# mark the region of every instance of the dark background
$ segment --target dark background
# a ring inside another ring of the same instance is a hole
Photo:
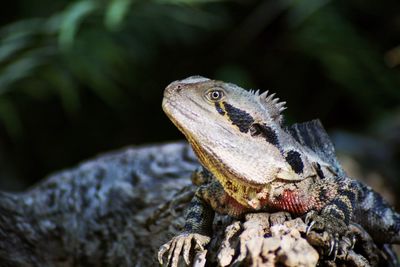
[[[194,75],[200,75],[236,83],[246,88],[270,89],[286,102],[289,109],[285,112],[288,123],[308,120],[319,117],[343,150],[351,150],[355,144],[359,157],[364,158],[386,170],[389,163],[398,170],[400,155],[400,2],[396,0],[379,1],[341,0],[336,1],[320,0],[295,1],[283,0],[256,1],[152,0],[67,1],[63,0],[12,0],[0,9],[0,189],[18,192],[52,172],[72,166],[85,159],[106,151],[131,145],[181,139],[181,135],[161,111],[162,91],[172,81]],[[352,132],[352,136],[340,134]]]

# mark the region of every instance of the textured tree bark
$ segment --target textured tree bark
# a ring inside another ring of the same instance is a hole
[[[159,247],[179,232],[184,222],[183,213],[184,208],[193,195],[194,189],[190,180],[191,174],[199,165],[191,149],[185,142],[130,148],[102,156],[86,162],[72,169],[59,172],[48,177],[42,183],[20,194],[0,193],[0,266],[157,266],[156,255]],[[197,255],[197,259],[206,256],[205,260],[197,262],[197,266],[204,266],[205,262],[214,263],[218,262],[222,267],[231,264],[254,266],[271,266],[274,262],[286,266],[314,266],[323,252],[313,247],[324,246],[326,239],[322,234],[308,240],[304,238],[305,224],[299,219],[292,220],[282,215],[250,214],[243,220],[237,221],[225,216],[217,216],[214,225],[214,233],[207,254]],[[338,259],[344,263],[350,260],[354,266],[366,266],[374,262],[373,256],[382,261],[381,250],[376,247],[370,239],[364,245],[370,250],[369,255],[361,255],[365,249],[357,247],[344,257]],[[366,233],[358,227],[361,235]]]

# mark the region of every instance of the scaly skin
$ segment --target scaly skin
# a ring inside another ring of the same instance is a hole
[[[366,186],[346,176],[335,156],[333,146],[319,121],[297,124],[287,128],[283,124],[282,112],[285,106],[267,92],[260,95],[258,92],[246,91],[235,85],[196,76],[171,83],[164,91],[163,108],[167,115],[186,137],[192,146],[204,169],[196,174],[200,179],[208,182],[199,187],[188,208],[184,232],[160,248],[159,259],[162,264],[164,253],[168,252],[167,264],[177,266],[181,254],[188,265],[190,261],[189,253],[192,240],[196,241],[195,249],[202,250],[210,239],[210,230],[215,212],[239,218],[248,212],[270,211],[285,211],[298,216],[304,215],[310,229],[329,232],[333,241],[333,251],[337,253],[337,239],[347,231],[350,222],[355,222],[363,226],[377,243],[400,243],[400,216],[376,193]]]

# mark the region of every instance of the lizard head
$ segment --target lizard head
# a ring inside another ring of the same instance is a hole
[[[259,92],[247,91],[235,85],[198,76],[193,76],[180,81],[176,81],[167,86],[164,92],[163,109],[171,120],[186,137],[192,146],[202,165],[212,172],[225,188],[231,183],[255,188],[263,186],[275,179],[294,180],[299,180],[303,179],[296,169],[304,169],[304,162],[299,161],[300,153],[295,150],[291,150],[289,157],[294,164],[290,164],[287,159],[288,155],[282,144],[289,143],[285,139],[291,137],[281,128],[282,118],[281,112],[284,108],[284,103],[280,103],[271,95],[267,93],[259,94]]]

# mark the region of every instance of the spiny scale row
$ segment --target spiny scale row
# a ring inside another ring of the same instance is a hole
[[[260,90],[259,89],[257,90],[250,90],[249,92],[253,94],[258,97],[268,105],[270,105],[270,107],[274,107],[273,106],[277,109],[279,113],[285,110],[286,108],[285,106],[286,102],[279,102],[279,98],[274,98],[276,94],[277,93],[273,93],[269,95],[269,91],[268,90],[260,94]]]

